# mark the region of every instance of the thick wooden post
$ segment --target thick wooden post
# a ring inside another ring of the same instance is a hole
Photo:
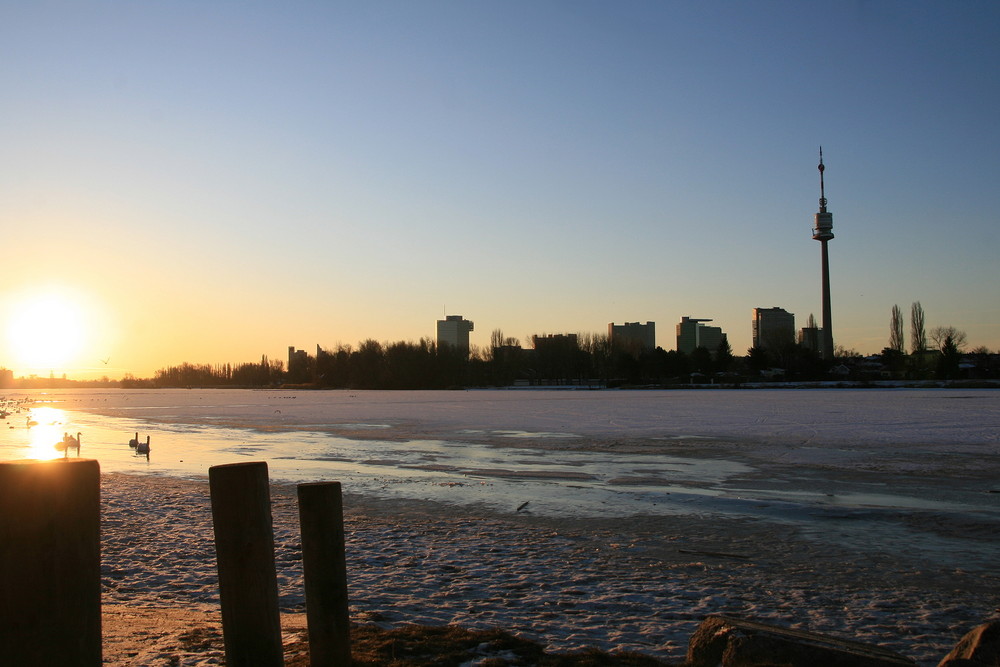
[[[226,661],[228,667],[282,667],[284,663],[280,624],[267,464],[263,461],[213,466],[208,469],[215,538]]]
[[[340,482],[302,484],[297,487],[302,541],[302,550],[310,649],[310,663],[312,667],[346,667],[351,664],[348,599],[342,495]]]
[[[100,468],[97,460],[76,459],[45,461],[22,460],[0,463],[0,665],[54,665],[98,667],[102,664],[100,551]]]

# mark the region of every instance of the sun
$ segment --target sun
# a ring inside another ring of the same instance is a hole
[[[50,371],[63,370],[79,356],[88,336],[86,313],[77,300],[67,293],[57,292],[47,292],[24,296],[7,315],[8,324],[7,331],[9,353],[14,357],[7,362],[17,367],[34,371]]]

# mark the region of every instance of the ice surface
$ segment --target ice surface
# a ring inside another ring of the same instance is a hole
[[[211,465],[266,459],[273,481],[341,480],[354,502],[396,503],[405,521],[357,519],[352,570],[362,594],[352,595],[357,615],[376,611],[393,622],[457,622],[474,626],[505,625],[542,636],[558,647],[638,648],[669,657],[682,654],[686,635],[704,612],[724,611],[887,643],[929,663],[939,659],[951,640],[997,608],[1000,595],[995,565],[1000,559],[1000,392],[988,390],[779,390],[731,391],[530,391],[381,392],[197,391],[62,391],[34,395],[37,426],[27,429],[25,415],[12,415],[0,435],[0,459],[61,455],[51,447],[64,433],[82,432],[82,456],[98,458],[103,471],[202,479]],[[119,599],[179,595],[211,600],[200,551],[180,568],[158,568],[159,578],[125,564]],[[133,542],[141,523],[120,536],[122,559],[159,560],[157,539],[169,532],[171,543],[210,546],[202,528],[185,532],[170,508],[190,501],[166,488],[172,500],[149,499],[150,543]],[[151,436],[151,457],[137,457],[126,443],[137,433]],[[294,571],[294,536],[282,527],[280,553]],[[138,496],[112,510],[116,521],[148,501]],[[430,518],[416,519],[404,508],[441,506],[455,511],[428,510]]]
[[[778,390],[728,391],[490,391],[412,392],[191,390],[50,392],[32,411],[41,424],[31,429],[21,427],[19,415],[8,418],[11,427],[0,440],[2,458],[36,457],[64,432],[83,432],[83,455],[100,459],[103,471],[138,472],[190,477],[206,475],[210,465],[247,460],[267,460],[272,479],[290,481],[340,480],[350,491],[386,498],[420,499],[486,506],[503,513],[528,502],[532,513],[548,516],[614,516],[703,513],[809,523],[847,517],[881,522],[899,512],[964,513],[993,521],[1000,507],[1000,462],[1000,392],[989,390]],[[135,432],[152,438],[152,453],[147,461],[125,445]]]

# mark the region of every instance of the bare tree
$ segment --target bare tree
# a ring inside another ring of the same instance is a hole
[[[889,342],[889,348],[901,353],[905,353],[905,347],[902,314],[898,305],[893,305],[891,313],[890,335]]]
[[[911,353],[918,354],[924,352],[927,348],[927,342],[925,330],[925,321],[924,312],[919,301],[912,303],[911,312]]]
[[[946,342],[950,342],[959,353],[965,346],[967,342],[967,337],[965,332],[958,330],[952,326],[939,326],[931,330],[929,336],[936,350],[944,351]]]
[[[860,358],[862,355],[856,349],[844,347],[836,344],[834,356],[837,359],[841,359]]]

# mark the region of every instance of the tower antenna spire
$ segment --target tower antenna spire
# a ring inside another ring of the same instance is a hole
[[[819,147],[819,163],[818,167],[820,178],[821,195],[819,200],[820,212],[825,213],[826,211],[827,200],[825,196],[824,181],[824,173],[825,167],[823,163],[822,146]]]

